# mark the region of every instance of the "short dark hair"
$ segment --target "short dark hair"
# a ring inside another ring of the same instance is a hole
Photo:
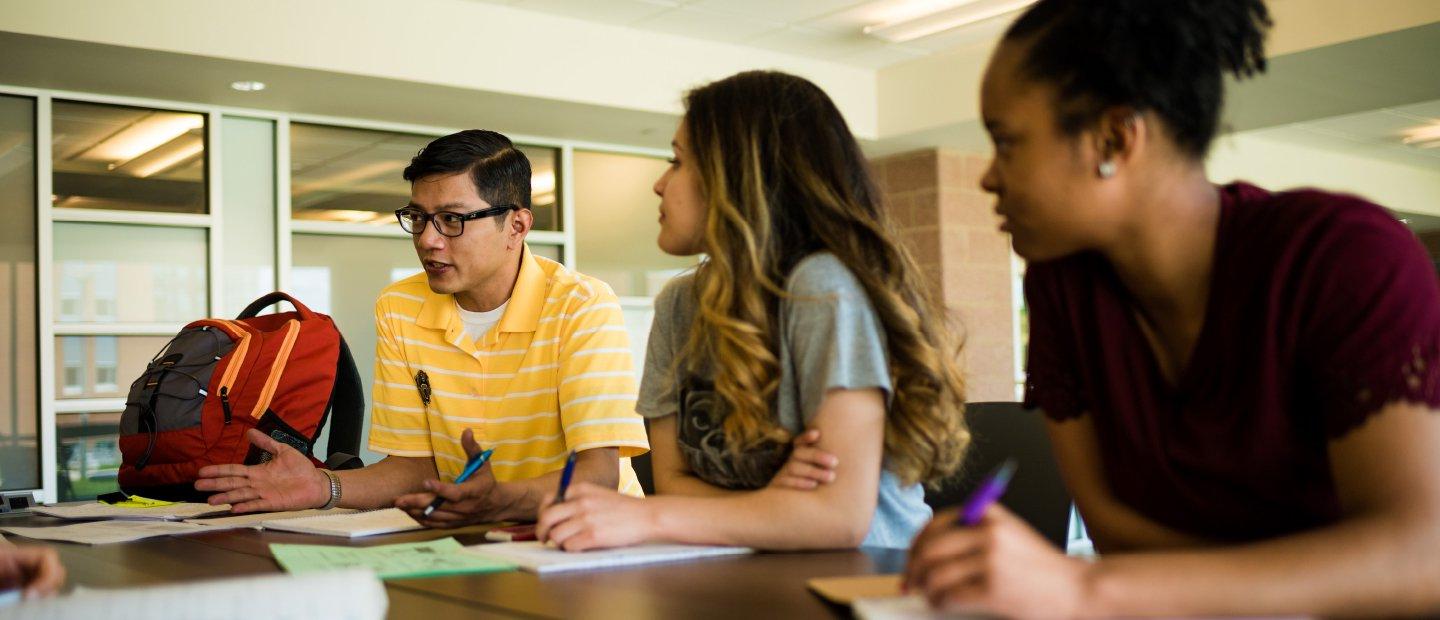
[[[515,147],[511,140],[499,133],[487,130],[470,129],[435,139],[424,147],[403,171],[403,178],[411,183],[433,175],[448,175],[468,172],[480,198],[494,206],[511,204],[527,209],[531,208],[531,165],[525,154]]]
[[[1108,106],[1130,106],[1141,112],[1153,111],[1164,123],[1177,147],[1185,154],[1202,160],[1217,132],[1223,96],[1223,73],[1243,78],[1265,71],[1264,38],[1272,22],[1263,0],[1041,0],[1028,9],[1009,29],[1004,38],[1029,45],[1020,69],[1028,77],[1056,86],[1060,129],[1072,135],[1096,121]]]

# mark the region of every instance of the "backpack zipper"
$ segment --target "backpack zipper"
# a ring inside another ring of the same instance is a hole
[[[224,424],[227,425],[231,424],[232,420],[232,408],[228,397],[229,395],[229,386],[222,386],[219,391],[224,417]]]

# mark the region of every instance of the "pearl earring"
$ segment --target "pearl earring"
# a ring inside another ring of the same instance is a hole
[[[1097,168],[1097,171],[1100,177],[1106,179],[1113,177],[1117,170],[1115,162],[1112,160],[1107,160],[1100,163]]]

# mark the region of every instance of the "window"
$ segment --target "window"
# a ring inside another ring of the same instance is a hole
[[[119,412],[87,412],[57,415],[57,487],[60,502],[93,499],[98,495],[116,490],[118,471],[122,459],[118,443]]]
[[[199,228],[58,222],[54,226],[54,245],[57,285],[57,307],[63,307],[66,291],[82,291],[81,308],[89,308],[88,315],[79,315],[81,321],[132,323],[187,322],[206,315],[208,292],[206,231]],[[74,316],[61,313],[60,322],[72,322]]]
[[[86,385],[83,369],[86,364],[83,339],[76,337],[66,337],[61,339],[63,345],[59,349],[60,354],[57,360],[63,370],[62,395],[70,397],[79,396],[85,392]]]
[[[113,336],[94,337],[95,392],[99,395],[118,395],[118,379],[117,338]]]
[[[72,208],[180,213],[207,213],[206,180],[205,116],[201,114],[68,101],[54,101],[52,109],[53,126],[54,206],[60,209]]]

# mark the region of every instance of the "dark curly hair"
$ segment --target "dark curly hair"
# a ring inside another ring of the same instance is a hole
[[[1058,125],[1071,136],[1096,121],[1106,108],[1123,105],[1158,115],[1180,151],[1197,159],[1203,159],[1218,129],[1226,72],[1243,79],[1265,70],[1264,39],[1272,21],[1263,0],[1039,0],[1008,29],[1004,39],[1027,45],[1021,67],[1024,77],[1056,86],[1058,97]]]

